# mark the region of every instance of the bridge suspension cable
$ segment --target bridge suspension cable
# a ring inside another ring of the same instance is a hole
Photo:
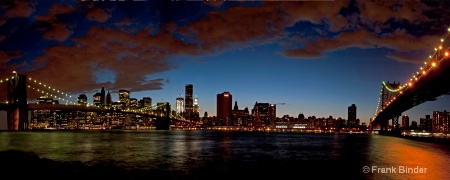
[[[78,100],[74,99],[71,95],[68,94],[63,92],[63,91],[50,86],[51,85],[47,85],[47,84],[37,80],[30,77],[29,77],[27,81],[28,86],[27,87],[40,93],[44,95],[58,100],[62,100],[64,104],[74,104],[74,105],[78,104]]]

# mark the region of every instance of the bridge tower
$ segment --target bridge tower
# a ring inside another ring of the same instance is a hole
[[[8,130],[23,130],[28,128],[28,119],[27,96],[27,91],[26,80],[27,76],[22,74],[16,74],[8,81],[7,88],[7,95],[8,103],[11,103],[13,106],[12,110],[7,110],[7,124]]]
[[[392,99],[397,96],[400,92],[398,87],[401,87],[400,82],[396,83],[395,80],[392,84],[388,81],[387,83],[383,82],[382,84],[381,95],[381,108],[378,109],[381,110],[388,106]],[[399,117],[400,116],[396,116],[396,117],[392,119],[392,131],[398,129],[399,125],[398,121]],[[388,120],[382,123],[381,124],[381,130],[385,130],[385,132],[388,128],[389,121]]]

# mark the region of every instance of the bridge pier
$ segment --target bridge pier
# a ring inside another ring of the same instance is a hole
[[[25,108],[14,108],[14,110],[8,110],[7,113],[7,126],[8,130],[23,130],[28,129],[28,123],[29,125],[28,118],[28,110]]]
[[[7,111],[7,124],[8,130],[23,130],[28,128],[28,115],[27,96],[26,75],[18,74],[14,76],[8,81],[7,94],[8,103],[12,104],[14,108]]]
[[[395,116],[392,120],[392,131],[396,131],[399,130],[399,126],[398,119],[399,121],[399,116]]]

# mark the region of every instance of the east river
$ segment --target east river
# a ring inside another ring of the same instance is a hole
[[[129,174],[140,173],[143,177],[157,179],[209,179],[274,178],[281,179],[285,178],[302,179],[332,178],[361,179],[447,179],[450,175],[450,145],[446,143],[425,142],[395,137],[371,134],[317,134],[295,133],[257,132],[225,131],[186,130],[81,130],[79,131],[24,131],[16,132],[4,131],[0,132],[0,151],[17,150],[34,153],[41,158],[64,162],[69,161],[78,161],[89,166],[111,166]]]

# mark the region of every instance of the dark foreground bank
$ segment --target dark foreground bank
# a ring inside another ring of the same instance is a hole
[[[360,168],[353,172],[348,170],[342,162],[324,161],[307,161],[299,163],[287,163],[280,162],[275,159],[260,159],[254,162],[241,162],[238,160],[233,162],[217,163],[211,163],[203,169],[193,169],[188,173],[180,171],[166,170],[162,166],[156,170],[140,170],[138,169],[126,171],[113,165],[89,166],[79,161],[56,161],[40,157],[34,153],[15,150],[0,151],[1,173],[5,176],[15,179],[39,179],[43,178],[48,179],[141,179],[222,179],[250,178],[252,179],[259,178],[286,178],[290,177],[301,178],[306,178],[312,174],[316,178],[350,178],[365,179],[368,175],[360,173]]]

